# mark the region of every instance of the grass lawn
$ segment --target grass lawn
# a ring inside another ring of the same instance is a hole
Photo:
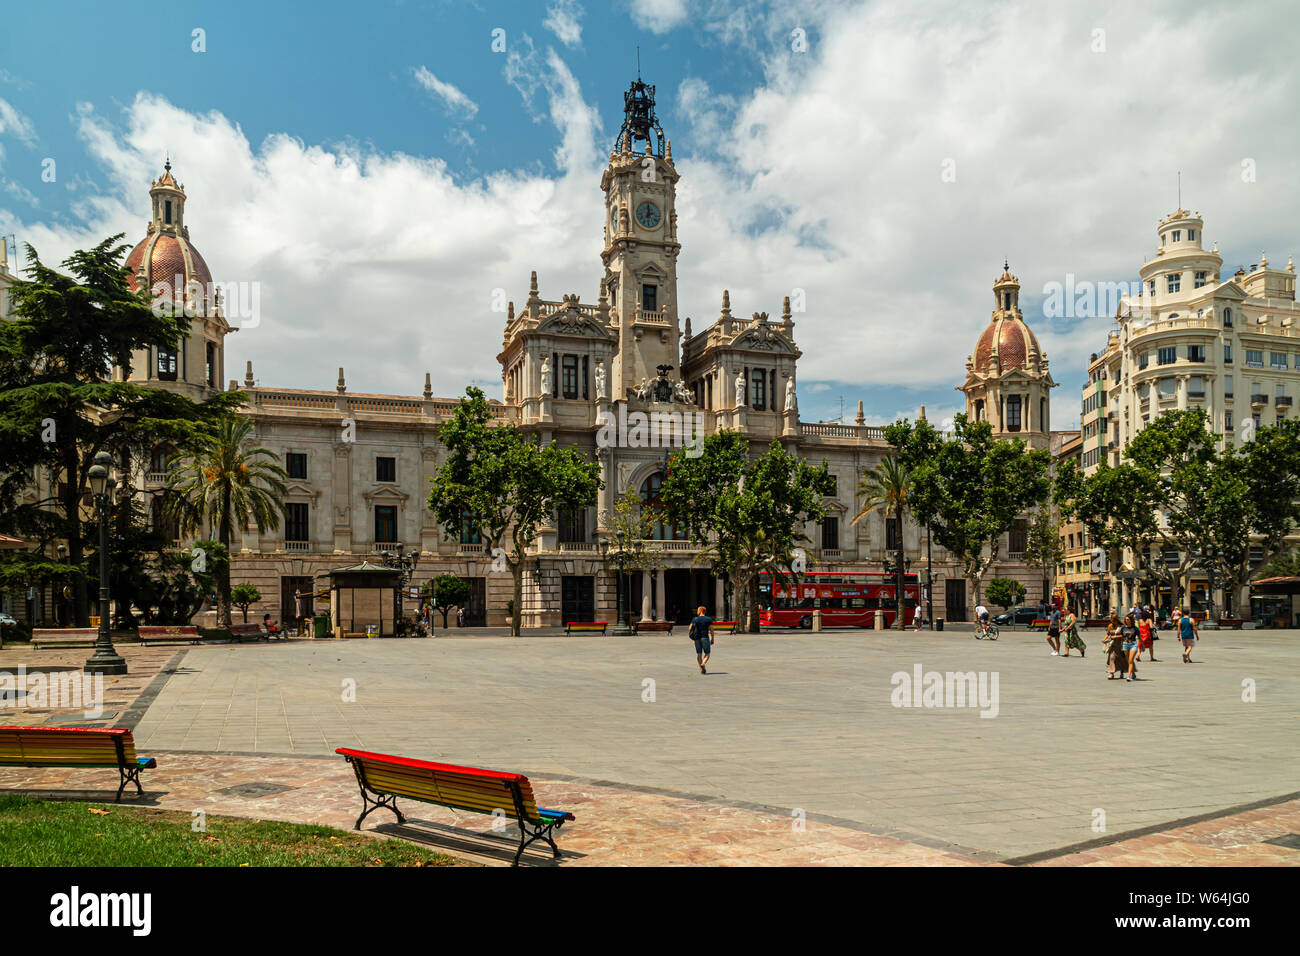
[[[208,815],[205,822],[206,832],[192,831],[193,818],[186,812],[87,803],[47,801],[22,794],[0,795],[0,863],[11,866],[439,866],[457,864],[454,858],[395,840],[381,840],[323,826],[247,820]]]

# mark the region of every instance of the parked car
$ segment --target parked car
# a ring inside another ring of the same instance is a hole
[[[1045,605],[1024,605],[996,615],[992,618],[993,622],[999,626],[1018,625],[1028,626],[1035,620],[1048,617],[1050,612]]]
[[[16,626],[17,622],[15,618],[6,612],[0,612],[0,627],[12,626]]]

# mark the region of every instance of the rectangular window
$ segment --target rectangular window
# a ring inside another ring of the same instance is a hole
[[[587,542],[586,527],[586,509],[562,507],[559,510],[559,524],[558,533],[560,542]]]
[[[1167,276],[1167,292],[1172,293],[1179,292],[1181,287],[1181,273],[1174,273]]]
[[[1192,362],[1202,363],[1206,361],[1205,346],[1201,345],[1188,345],[1188,361]]]
[[[1233,363],[1232,352],[1232,348],[1231,344],[1224,344],[1224,364],[1229,365]]]
[[[310,540],[309,527],[309,506],[305,503],[290,502],[285,505],[285,541],[305,542]]]
[[[172,202],[168,199],[164,204],[164,214],[165,224],[172,225]]]
[[[643,312],[653,312],[657,311],[657,286],[650,284],[645,284],[642,288],[642,303],[641,307]]]
[[[376,543],[397,543],[397,506],[380,505],[375,507],[375,534],[374,539]]]
[[[1207,273],[1204,271],[1196,271],[1194,279],[1194,287],[1199,288],[1206,285],[1207,277]]]
[[[1194,241],[1196,237],[1196,233],[1194,229],[1188,229],[1188,241]]]
[[[838,527],[838,517],[834,516],[826,516],[821,523],[822,537],[822,546],[823,550],[839,550]]]
[[[1026,550],[1028,542],[1028,525],[1024,519],[1016,519],[1009,533],[1008,551],[1013,554],[1021,554]]]
[[[1188,380],[1188,394],[1192,397],[1204,397],[1204,380],[1202,376],[1190,376]]]
[[[289,478],[294,479],[307,479],[307,455],[303,453],[288,452],[286,455],[286,471]]]
[[[751,378],[752,399],[751,406],[756,410],[765,410],[766,404],[767,374],[763,369],[754,369]]]
[[[1159,392],[1162,397],[1174,396],[1175,392],[1176,383],[1174,378],[1170,377],[1166,377],[1159,380]]]
[[[1256,350],[1246,349],[1246,365],[1249,367],[1262,368],[1264,367],[1262,350]]]
[[[1176,242],[1180,241],[1181,234],[1181,230],[1173,230],[1172,233],[1171,241]]]
[[[208,385],[213,388],[217,387],[217,382],[216,377],[218,373],[216,351],[214,343],[206,343],[205,366],[205,377]]]
[[[1225,398],[1232,398],[1234,393],[1234,387],[1233,376],[1228,375],[1224,377],[1225,387]]]
[[[381,482],[396,482],[396,461],[394,457],[376,457],[376,481]]]
[[[561,358],[561,393],[563,398],[570,399],[578,399],[578,356],[565,354]]]
[[[1233,413],[1230,411],[1225,411],[1224,420],[1224,430],[1230,432],[1233,430]]]
[[[1176,361],[1177,353],[1176,347],[1165,347],[1158,350],[1158,364],[1163,365],[1171,364]]]
[[[1149,352],[1142,352],[1139,357],[1138,364],[1139,369],[1144,369],[1148,367],[1149,363]]]
[[[177,377],[177,370],[178,366],[176,349],[160,347],[157,351],[156,375],[160,380],[175,381]]]
[[[1149,279],[1147,289],[1148,295],[1154,299],[1155,293],[1155,281]]]
[[[1006,401],[1007,421],[1007,429],[1010,431],[1019,431],[1021,427],[1021,400],[1019,395],[1014,396],[1009,396]]]
[[[481,543],[481,534],[479,524],[475,517],[468,512],[463,512],[461,520],[460,544],[477,544]]]
[[[1270,363],[1272,368],[1277,369],[1288,369],[1287,358],[1286,353],[1270,352]]]

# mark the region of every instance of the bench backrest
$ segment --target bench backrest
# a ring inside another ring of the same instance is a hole
[[[197,626],[149,626],[143,625],[138,627],[138,635],[141,639],[152,638],[181,637],[189,638],[198,636]]]
[[[432,762],[343,748],[335,751],[348,759],[362,784],[374,792],[394,795],[490,815],[499,810],[508,818],[519,818],[521,809],[525,819],[533,823],[540,820],[530,780],[523,775]]]
[[[263,625],[255,623],[248,623],[246,624],[234,624],[229,627],[231,634],[247,634],[256,633],[261,634]]]
[[[64,629],[33,629],[32,634],[33,639],[66,638],[88,639],[93,640],[98,637],[98,628],[66,628]]]
[[[23,766],[62,766],[113,767],[134,765],[137,759],[131,730],[114,728],[0,727],[0,765]]]

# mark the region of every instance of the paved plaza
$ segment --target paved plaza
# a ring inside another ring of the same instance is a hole
[[[1295,742],[1300,728],[1300,646],[1296,632],[1217,632],[1196,647],[1197,664],[1183,665],[1172,640],[1157,642],[1162,661],[1140,665],[1139,683],[1107,682],[1098,636],[1084,660],[1051,657],[1040,635],[1008,632],[995,645],[950,632],[895,635],[862,632],[738,635],[721,640],[708,676],[698,674],[689,642],[681,637],[542,637],[288,643],[187,649],[135,728],[140,750],[325,756],[341,745],[511,770],[558,780],[603,783],[784,814],[940,846],[979,860],[1017,858],[1300,792]],[[977,708],[894,707],[892,674],[922,670],[987,672],[998,676],[998,716],[984,719]],[[1243,702],[1243,680],[1254,680],[1256,701]],[[1105,832],[1093,828],[1103,811]]]

